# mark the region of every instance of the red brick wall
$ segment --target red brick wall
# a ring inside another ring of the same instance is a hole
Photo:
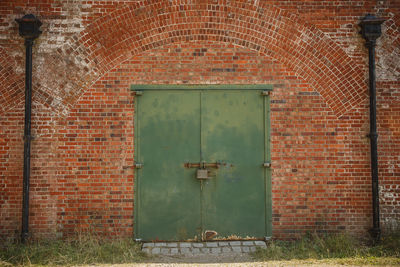
[[[133,233],[134,185],[133,163],[134,159],[133,127],[134,97],[128,86],[133,83],[172,84],[274,84],[274,90],[271,97],[273,230],[274,237],[284,238],[297,236],[308,231],[340,231],[363,234],[372,224],[368,133],[369,127],[367,84],[367,51],[357,25],[364,14],[374,13],[387,19],[383,26],[383,35],[377,43],[377,70],[381,220],[385,229],[399,228],[400,214],[400,58],[400,3],[396,1],[208,1],[37,1],[1,1],[0,9],[0,237],[16,237],[20,230],[23,156],[24,48],[14,19],[30,12],[41,18],[43,33],[36,42],[34,52],[33,132],[30,231],[34,237],[60,237],[89,229],[106,236],[125,236]]]

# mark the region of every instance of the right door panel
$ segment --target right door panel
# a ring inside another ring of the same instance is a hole
[[[237,90],[223,91],[218,90],[203,92],[201,96],[201,160],[207,162],[222,162],[219,169],[211,170],[211,179],[202,182],[202,205],[203,231],[218,231],[218,238],[233,237],[243,238],[250,237],[263,237],[266,233],[266,192],[265,171],[263,164],[265,157],[265,121],[264,98],[259,91],[251,91]]]

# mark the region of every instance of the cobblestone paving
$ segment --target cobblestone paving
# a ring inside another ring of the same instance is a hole
[[[216,241],[214,242],[178,242],[164,243],[160,242],[148,243],[144,243],[142,247],[142,251],[147,253],[151,255],[193,255],[210,254],[214,255],[236,253],[245,253],[254,252],[257,247],[264,248],[266,247],[266,243],[263,241]]]

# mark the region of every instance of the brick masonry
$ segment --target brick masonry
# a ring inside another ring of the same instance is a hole
[[[30,12],[41,18],[43,33],[34,46],[33,131],[30,224],[32,237],[41,238],[65,237],[84,231],[93,231],[107,237],[133,235],[134,189],[134,96],[129,90],[130,84],[273,84],[274,90],[271,96],[271,114],[273,236],[279,238],[292,238],[309,231],[365,234],[371,226],[371,187],[369,162],[367,73],[367,51],[358,32],[360,18],[370,12],[385,18],[382,36],[377,43],[377,77],[381,220],[385,230],[398,228],[400,219],[400,31],[400,1],[268,1],[246,0],[148,1],[71,1],[17,0],[0,2],[0,236],[6,238],[18,237],[21,217],[24,109],[24,48],[14,19]]]

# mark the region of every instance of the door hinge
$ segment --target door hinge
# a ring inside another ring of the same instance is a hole
[[[263,165],[263,167],[268,168],[272,167],[271,166],[271,162],[264,162]]]
[[[135,96],[139,96],[143,95],[143,91],[133,91],[135,94]]]
[[[141,169],[142,168],[144,164],[140,163],[135,163],[134,166],[136,169]]]
[[[264,96],[269,96],[270,95],[270,91],[262,91],[261,95],[262,94]]]

